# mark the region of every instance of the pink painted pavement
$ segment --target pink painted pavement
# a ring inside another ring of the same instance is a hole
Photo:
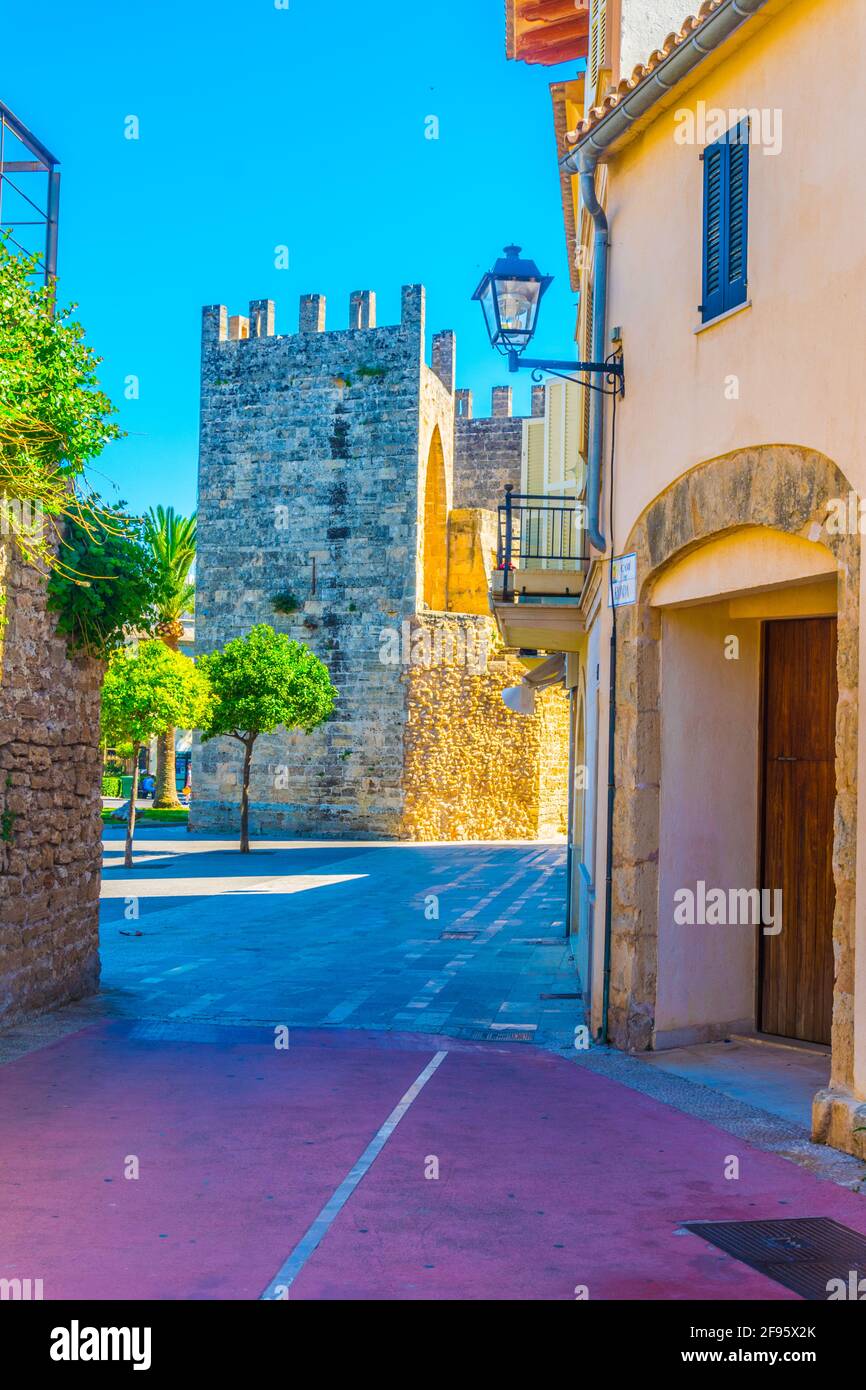
[[[46,1299],[257,1299],[403,1095],[440,1047],[449,1054],[418,1096],[292,1286],[291,1299],[574,1299],[577,1285],[587,1285],[591,1299],[795,1299],[788,1292],[691,1235],[676,1235],[683,1221],[827,1215],[866,1234],[865,1200],[728,1134],[562,1058],[527,1046],[474,1045],[446,1039],[344,1030],[293,1030],[287,1053],[223,1028],[214,1042],[139,1041],[124,1022],[92,1027],[0,1067],[0,1200],[2,1208],[2,1277],[43,1278]],[[727,1155],[740,1157],[740,1180],[723,1178]],[[139,1180],[123,1178],[127,1156],[140,1160]],[[425,1178],[432,1156],[439,1160],[439,1180]]]

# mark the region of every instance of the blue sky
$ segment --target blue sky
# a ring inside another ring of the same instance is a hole
[[[158,502],[188,511],[195,507],[200,308],[214,301],[245,314],[250,298],[274,298],[278,333],[296,331],[298,295],[315,290],[328,298],[328,327],[346,328],[349,291],[368,287],[377,291],[379,324],[398,321],[400,285],[421,280],[427,287],[428,332],[453,327],[458,333],[458,384],[475,389],[477,414],[488,414],[490,387],[509,377],[486,339],[478,306],[469,301],[476,283],[506,242],[515,240],[554,278],[534,348],[540,355],[567,356],[573,331],[575,298],[568,281],[548,83],[578,66],[545,69],[505,61],[503,0],[440,0],[434,5],[381,0],[374,6],[349,0],[292,0],[281,10],[270,0],[149,0],[143,5],[42,0],[35,37],[33,7],[15,6],[4,17],[4,49],[14,60],[0,76],[0,97],[61,160],[60,298],[76,301],[89,340],[104,359],[100,376],[129,435],[105,451],[92,481],[138,511]],[[514,377],[516,409],[528,408],[529,374]],[[274,247],[289,246],[289,269],[274,268]],[[124,381],[139,377],[140,399],[124,401]],[[140,139],[124,139],[125,118],[139,117]],[[425,119],[439,118],[439,140],[425,139]]]

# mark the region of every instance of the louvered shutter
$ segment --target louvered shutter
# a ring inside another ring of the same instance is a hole
[[[701,309],[703,321],[708,321],[744,303],[747,298],[748,197],[750,125],[746,119],[704,152],[703,295]]]
[[[728,183],[727,224],[728,259],[725,309],[731,309],[746,301],[747,293],[748,190],[750,122],[746,120],[729,133],[728,142],[729,176]]]
[[[703,238],[703,291],[702,314],[704,322],[724,312],[727,227],[725,213],[725,192],[727,165],[727,142],[723,140],[705,149],[704,157],[704,215]]]
[[[581,424],[585,391],[578,383],[566,383],[565,388],[563,441],[563,495],[577,503],[584,491],[586,467],[580,450]],[[563,536],[563,555],[576,557],[582,548],[580,544],[580,529],[577,525],[577,512],[573,511],[564,515],[562,524]],[[562,561],[562,568],[572,570],[578,569],[577,558]]]
[[[581,347],[584,361],[592,362],[594,315],[594,305],[593,301],[594,289],[592,278],[586,273],[582,282],[582,293],[585,297],[584,333]],[[582,394],[582,412],[581,451],[585,459],[588,457],[589,444],[591,398],[592,394],[588,384],[580,387]],[[591,379],[587,375],[586,382]]]
[[[524,495],[529,494],[534,500],[523,503],[524,508],[540,508],[543,504],[536,499],[545,492],[546,451],[545,442],[546,438],[545,419],[539,418],[525,421],[521,490]],[[524,510],[522,517],[520,549],[520,564],[525,566],[527,559],[538,555],[540,548],[540,533],[541,511]]]
[[[592,0],[590,15],[589,40],[587,61],[586,106],[587,111],[596,103],[598,95],[597,91],[599,76],[605,66],[606,58],[607,22],[607,0]]]

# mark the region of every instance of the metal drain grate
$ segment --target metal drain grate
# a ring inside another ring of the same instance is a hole
[[[684,1222],[684,1227],[748,1266],[810,1301],[828,1301],[834,1291],[837,1298],[857,1298],[860,1281],[866,1279],[866,1237],[830,1219],[824,1218],[736,1222]]]

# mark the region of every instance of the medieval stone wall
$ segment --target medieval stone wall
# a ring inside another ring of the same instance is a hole
[[[458,508],[477,507],[495,510],[503,503],[506,483],[512,483],[516,491],[520,491],[523,419],[519,417],[472,418],[458,417],[455,424],[454,504]]]
[[[0,1019],[4,1024],[95,992],[99,980],[98,909],[101,863],[101,759],[99,729],[101,665],[88,659],[71,660],[47,610],[43,579],[6,548],[0,550],[0,590],[4,627],[0,634]]]
[[[403,827],[405,836],[422,840],[513,839],[558,836],[566,832],[568,707],[564,690],[551,690],[539,695],[537,713],[529,718],[511,712],[503,703],[502,690],[519,683],[525,671],[513,653],[497,649],[498,634],[493,619],[474,616],[422,615],[415,627],[428,630],[435,665],[412,664],[406,671],[407,715],[405,742],[406,806]]]
[[[510,388],[496,388],[491,420],[462,420],[455,438],[455,392],[455,335],[435,334],[430,367],[424,361],[425,303],[422,286],[404,287],[400,325],[376,328],[374,297],[368,292],[352,295],[349,330],[326,331],[324,298],[303,296],[298,334],[275,337],[273,303],[254,300],[248,316],[229,317],[221,305],[204,310],[198,528],[196,647],[208,652],[263,621],[308,644],[327,665],[339,693],[334,717],[310,736],[282,731],[258,741],[253,755],[250,800],[252,833],[438,838],[535,837],[541,824],[559,824],[558,791],[541,805],[541,764],[555,741],[554,732],[510,713],[500,700],[503,685],[519,683],[524,669],[510,656],[479,666],[426,650],[424,638],[440,628],[493,631],[486,594],[495,554],[495,516],[482,510],[484,497],[498,504],[504,477],[519,483],[522,421],[510,418]],[[222,739],[195,748],[191,829],[233,830],[238,824],[242,749],[235,741]],[[471,514],[455,512],[458,477],[467,497],[477,491]],[[277,614],[273,598],[283,591],[293,596],[294,612]],[[444,618],[457,605],[477,618]],[[558,756],[564,778],[565,731]],[[462,449],[462,474],[454,449]]]

